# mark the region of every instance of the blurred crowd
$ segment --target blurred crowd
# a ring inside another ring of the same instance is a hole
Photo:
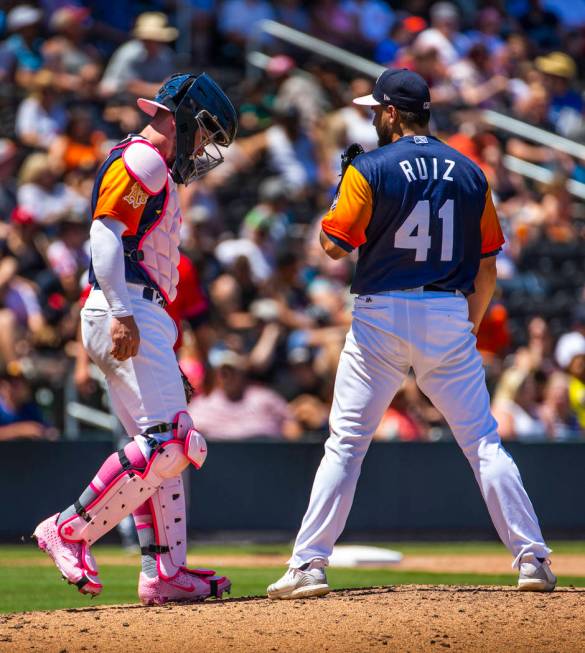
[[[348,290],[355,259],[329,260],[318,246],[319,221],[331,202],[339,177],[341,152],[354,141],[370,150],[378,145],[368,108],[351,105],[351,97],[370,93],[373,80],[262,32],[260,21],[272,19],[385,66],[407,67],[420,73],[431,85],[434,133],[481,165],[490,183],[507,241],[498,261],[498,288],[478,337],[502,438],[526,441],[571,441],[585,438],[585,212],[578,193],[585,181],[585,160],[493,127],[483,116],[487,108],[578,143],[585,143],[585,0],[513,0],[434,2],[427,0],[162,0],[158,2],[44,0],[34,3],[4,2],[0,19],[0,439],[65,436],[67,404],[72,400],[103,409],[103,391],[78,343],[79,311],[87,292],[91,190],[96,170],[116,141],[143,128],[145,118],[136,107],[137,96],[153,96],[163,80],[174,71],[210,72],[225,89],[239,110],[239,138],[225,153],[226,163],[179,192],[183,210],[181,288],[178,304],[170,309],[183,331],[176,353],[197,393],[190,406],[196,425],[211,439],[277,438],[295,440],[326,435],[337,362],[351,318],[352,298]],[[382,440],[437,441],[452,437],[444,421],[410,377],[387,409],[375,437]],[[539,182],[509,170],[510,156],[539,167]]]

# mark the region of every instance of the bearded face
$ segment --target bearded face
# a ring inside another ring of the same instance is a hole
[[[392,121],[386,107],[382,105],[378,106],[374,106],[373,109],[374,115],[373,124],[376,130],[378,137],[378,146],[383,146],[391,143],[394,130]]]

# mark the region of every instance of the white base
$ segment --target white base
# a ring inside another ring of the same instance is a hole
[[[403,555],[399,552],[379,547],[352,545],[339,545],[334,547],[333,552],[329,560],[329,566],[334,567],[376,567],[394,565],[401,562]]]

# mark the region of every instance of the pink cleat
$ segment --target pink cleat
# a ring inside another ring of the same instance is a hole
[[[230,593],[231,583],[228,578],[216,575],[215,571],[210,570],[181,568],[173,578],[166,580],[159,577],[150,578],[141,572],[139,579],[138,593],[141,601],[144,605],[162,605],[168,602],[182,601],[187,602],[195,602],[202,601],[208,598],[216,598],[221,599],[224,592]]]
[[[37,526],[33,534],[40,549],[50,556],[65,579],[71,584],[76,585],[80,593],[95,596],[100,594],[103,588],[99,580],[97,565],[89,547],[85,542],[77,543],[66,542],[59,536],[56,522],[59,514],[56,514],[46,519]]]

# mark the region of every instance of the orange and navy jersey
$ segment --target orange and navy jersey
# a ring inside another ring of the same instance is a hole
[[[144,256],[138,247],[142,238],[159,219],[166,202],[167,192],[166,186],[151,188],[134,173],[124,158],[124,153],[128,146],[143,142],[139,138],[130,136],[112,149],[108,157],[98,171],[92,192],[92,219],[110,217],[125,223],[126,229],[122,235],[125,257],[125,272],[127,281],[152,287],[157,290],[161,290],[140,263]],[[89,280],[92,285],[98,285],[90,262]]]
[[[406,136],[393,143],[358,156],[347,169],[333,205],[322,221],[322,229],[332,241],[347,251],[359,248],[358,262],[351,290],[355,293],[364,294],[434,285],[439,289],[458,290],[466,294],[472,293],[481,257],[496,255],[505,243],[486,178],[478,166],[460,153],[431,136]]]

